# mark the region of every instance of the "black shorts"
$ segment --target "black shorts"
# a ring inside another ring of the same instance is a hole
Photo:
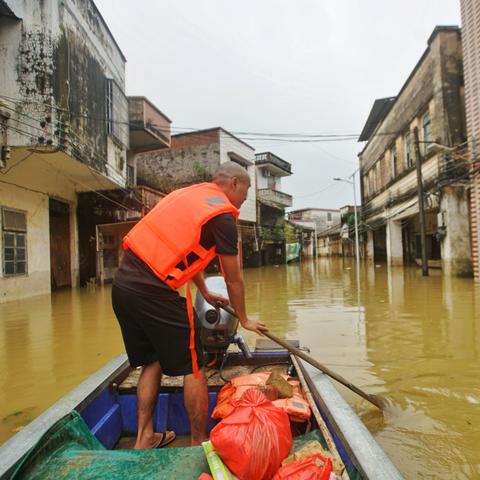
[[[113,284],[112,289],[112,305],[121,328],[123,338],[130,365],[136,367],[159,361],[163,373],[170,376],[179,376],[193,373],[191,353],[189,348],[190,340],[190,331],[185,299],[173,291],[168,295],[163,294],[155,295],[142,295],[136,292],[121,288]],[[198,318],[195,312],[195,348],[197,355],[198,368],[203,367],[203,350],[200,338],[200,326]]]

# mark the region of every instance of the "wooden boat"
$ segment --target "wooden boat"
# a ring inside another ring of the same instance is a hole
[[[185,441],[189,433],[189,421],[184,407],[181,380],[176,377],[167,377],[160,393],[155,414],[155,424],[158,431],[169,429],[176,430],[177,439],[170,448],[136,451],[130,450],[136,428],[136,403],[135,388],[138,371],[130,369],[126,355],[120,355],[78,386],[0,447],[0,479],[93,478],[160,478],[197,479],[200,471],[206,464],[201,447],[187,447]],[[399,472],[356,415],[336,390],[325,375],[261,338],[249,359],[241,353],[228,353],[228,367],[223,368],[223,377],[231,378],[235,375],[249,373],[253,370],[272,368],[272,364],[282,364],[279,368],[288,368],[291,375],[298,376],[312,412],[311,424],[312,432],[321,437],[333,455],[339,457],[346,468],[341,477],[345,479],[363,478],[384,480],[402,478]],[[210,371],[209,376],[209,410],[214,409],[217,394],[224,382],[220,378],[222,372]],[[209,428],[213,428],[214,422],[209,420]]]

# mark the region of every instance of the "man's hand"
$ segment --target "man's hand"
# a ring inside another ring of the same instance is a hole
[[[229,305],[229,299],[221,295],[214,292],[208,291],[204,293],[203,292],[203,296],[206,301],[213,306],[218,309],[217,302],[220,302],[226,305]]]
[[[262,322],[258,321],[254,321],[248,320],[247,321],[242,323],[242,327],[246,329],[254,332],[260,335],[262,335],[263,332],[267,332],[268,330],[267,326]]]

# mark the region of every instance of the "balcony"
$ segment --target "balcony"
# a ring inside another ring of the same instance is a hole
[[[133,151],[138,152],[163,148],[169,148],[171,139],[171,127],[170,129],[171,120],[159,110],[145,97],[128,97],[129,122],[130,132],[130,147]]]
[[[269,188],[262,189],[257,189],[257,197],[260,201],[264,201],[268,204],[272,204],[275,206],[283,208],[292,206],[292,196],[288,194]]]
[[[283,160],[277,156],[270,152],[264,152],[266,153],[255,154],[255,164],[258,166],[262,166],[270,171],[272,175],[279,177],[292,175],[291,164]]]

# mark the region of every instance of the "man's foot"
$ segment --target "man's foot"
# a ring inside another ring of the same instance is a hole
[[[171,431],[165,431],[167,432],[154,433],[153,437],[149,439],[141,440],[137,439],[137,441],[135,444],[134,449],[150,449],[161,448],[169,444],[175,440],[176,436],[175,432]]]

